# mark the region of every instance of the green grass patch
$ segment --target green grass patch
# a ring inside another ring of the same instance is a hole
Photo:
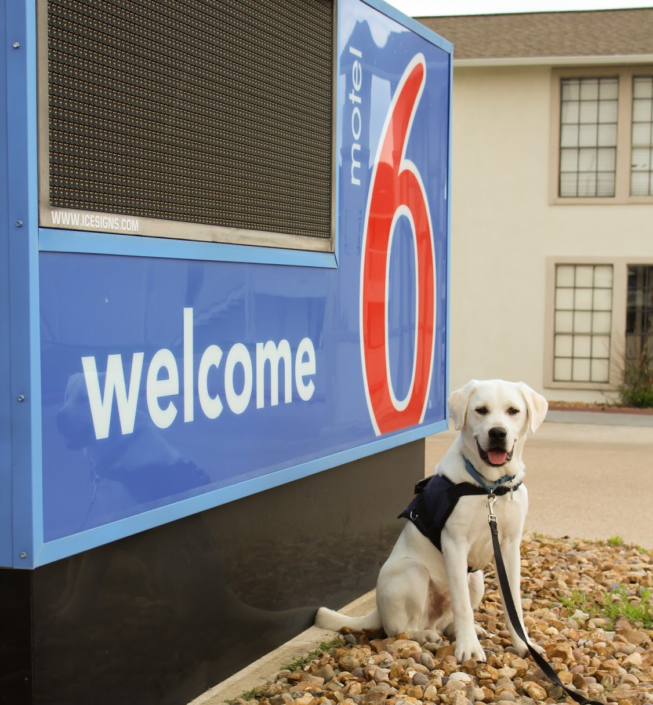
[[[612,592],[607,594],[603,606],[603,614],[605,618],[610,619],[613,623],[621,619],[626,619],[632,623],[641,623],[644,628],[650,628],[653,624],[653,601],[651,597],[651,591],[647,588],[639,588],[637,596],[630,596],[623,584],[615,587]]]
[[[237,698],[224,701],[229,705],[235,702],[235,700],[240,699],[247,701],[256,700],[261,693],[263,689],[259,687],[256,687],[244,692]]]
[[[615,623],[621,619],[625,619],[632,623],[641,623],[643,627],[648,629],[653,627],[653,601],[650,590],[646,588],[631,588],[630,594],[625,585],[615,585],[612,590],[605,594],[602,602],[598,603],[580,590],[572,590],[570,594],[562,595],[558,598],[561,604],[567,611],[568,616],[572,616],[575,611],[579,610],[593,617],[599,617],[609,620],[608,630],[614,628]]]
[[[319,648],[310,652],[303,656],[296,659],[284,666],[282,666],[280,670],[288,670],[292,671],[302,667],[314,659],[326,653],[331,653],[334,649],[343,645],[341,638],[336,638],[331,641],[325,642],[321,642]]]
[[[343,641],[337,637],[331,641],[320,643],[320,647],[303,656],[296,659],[280,668],[279,671],[288,670],[293,671],[304,666],[316,657],[320,657],[325,653],[330,653],[337,648],[343,645]],[[247,701],[254,700],[258,700],[266,690],[266,686],[259,686],[242,693],[236,698],[224,701],[229,705],[239,699]]]
[[[578,610],[590,615],[590,617],[595,617],[600,615],[600,607],[590,597],[580,590],[572,590],[569,595],[562,595],[558,597],[559,601],[567,611],[568,617]]]
[[[610,537],[607,541],[607,543],[612,546],[618,547],[619,546],[623,546],[624,542],[622,538],[618,535],[614,535],[616,536]]]

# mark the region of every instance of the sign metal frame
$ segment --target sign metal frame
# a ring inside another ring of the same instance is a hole
[[[37,23],[36,0],[3,3],[5,33],[0,40],[0,129],[3,138],[0,147],[0,206],[5,218],[0,223],[0,252],[8,253],[0,267],[0,321],[7,334],[0,343],[0,414],[6,420],[0,442],[0,566],[30,569],[163,524],[196,513],[446,430],[447,419],[384,436],[366,444],[216,490],[50,542],[44,543],[41,411],[41,352],[39,294],[39,256],[43,251],[189,260],[256,263],[317,268],[338,268],[338,235],[336,227],[334,252],[304,252],[299,250],[203,242],[43,228],[39,226],[38,167],[39,144],[37,60]],[[413,19],[407,17],[381,0],[369,0],[365,3],[449,54],[448,159],[451,164],[451,99],[453,46]],[[449,362],[450,172],[447,168],[446,200],[447,204],[447,299],[446,306],[445,397],[448,393]],[[335,207],[337,212],[338,171],[336,167]],[[343,127],[336,121],[337,131]]]

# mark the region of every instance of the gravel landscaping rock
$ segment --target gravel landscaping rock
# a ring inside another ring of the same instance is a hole
[[[645,606],[650,603],[649,589],[653,587],[653,555],[634,547],[613,546],[603,543],[525,536],[522,546],[522,588],[525,626],[532,640],[541,645],[561,680],[590,698],[608,705],[653,705],[653,608],[647,615]],[[493,569],[486,571],[486,593],[475,619],[489,634],[480,641],[487,655],[487,663],[468,662],[456,664],[452,645],[445,636],[440,643],[419,644],[403,634],[391,639],[379,632],[349,632],[342,636],[342,645],[317,657],[294,671],[281,671],[274,680],[259,688],[249,702],[239,697],[234,705],[393,705],[476,705],[493,702],[502,705],[566,702],[574,703],[560,688],[547,680],[530,657],[520,659],[511,645]]]

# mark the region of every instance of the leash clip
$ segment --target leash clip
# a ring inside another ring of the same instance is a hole
[[[489,512],[488,520],[490,524],[492,523],[496,523],[497,519],[495,514],[493,512],[493,508],[495,503],[497,499],[496,495],[493,493],[489,493],[488,498],[487,505]]]

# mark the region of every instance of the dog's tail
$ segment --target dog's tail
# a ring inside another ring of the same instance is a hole
[[[377,609],[366,615],[355,617],[344,615],[338,612],[322,606],[318,611],[315,622],[316,626],[334,631],[338,631],[345,627],[357,631],[365,629],[379,629],[383,626],[379,613]]]

